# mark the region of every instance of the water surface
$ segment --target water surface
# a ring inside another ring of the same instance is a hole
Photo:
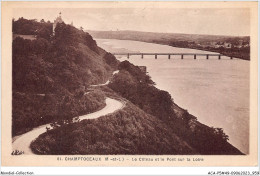
[[[224,131],[230,138],[229,142],[239,149],[244,153],[248,153],[249,147],[249,82],[250,62],[238,59],[230,60],[230,57],[223,57],[219,61],[217,56],[210,56],[209,60],[206,60],[206,56],[198,56],[195,61],[192,56],[184,56],[183,60],[178,56],[171,56],[171,60],[167,56],[158,56],[158,60],[151,56],[145,56],[142,60],[140,56],[130,56],[129,61],[136,65],[143,66],[147,66],[147,70],[155,83],[157,88],[168,91],[172,95],[174,102],[197,117],[199,121],[209,126],[219,127],[224,129]],[[212,52],[191,49],[171,47],[166,45],[162,45],[128,40],[100,39],[96,39],[99,46],[110,52],[154,52],[165,53],[169,52],[182,53],[214,53]],[[125,56],[118,56],[119,61],[128,60]]]

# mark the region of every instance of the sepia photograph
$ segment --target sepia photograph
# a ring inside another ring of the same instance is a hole
[[[235,166],[244,165],[257,165],[257,144],[258,140],[257,113],[257,59],[257,24],[257,2],[206,2],[202,3],[196,2],[76,2],[7,2],[2,5],[2,36],[2,47],[6,48],[3,53],[7,57],[2,57],[2,163],[9,166],[13,165],[22,166],[46,165],[61,166],[72,164],[72,166],[83,165],[126,166],[141,165],[179,166],[186,165],[202,166],[215,165]]]

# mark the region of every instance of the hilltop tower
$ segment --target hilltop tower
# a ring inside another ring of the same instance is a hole
[[[62,23],[63,21],[61,17],[61,12],[60,12],[58,17],[54,20],[53,27],[53,36],[55,33],[55,29],[58,23]]]

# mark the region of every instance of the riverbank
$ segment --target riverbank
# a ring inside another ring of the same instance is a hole
[[[142,60],[140,56],[131,56],[129,60],[132,63],[139,66],[147,66],[147,71],[156,84],[155,86],[160,89],[169,92],[173,98],[175,103],[181,107],[188,110],[191,114],[197,117],[200,122],[209,126],[221,127],[229,137],[229,142],[245,153],[248,153],[249,149],[249,76],[249,62],[244,60],[236,59],[230,60],[230,58],[225,56],[220,60],[216,57],[212,57],[208,60],[202,56],[194,60],[192,56],[188,56],[183,59],[176,57],[172,57],[170,61],[167,56],[158,56],[157,60],[152,56],[145,56]],[[126,40],[96,39],[98,45],[111,52],[120,52],[127,49],[130,52],[163,52],[168,53],[172,52],[197,53],[201,53],[206,54],[211,52],[182,48],[176,48],[165,45],[154,44],[150,43]],[[121,61],[128,60],[127,57],[116,57]]]
[[[229,57],[236,58],[244,60],[250,61],[250,48],[234,48],[230,49],[220,48],[207,47],[195,46],[189,46],[189,47],[174,45],[161,43],[159,42],[155,42],[153,43],[167,45],[174,47],[183,48],[194,49],[204,51],[215,52]]]

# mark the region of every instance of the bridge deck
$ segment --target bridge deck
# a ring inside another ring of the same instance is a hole
[[[132,55],[140,55],[143,60],[144,55],[154,55],[156,60],[157,58],[157,56],[160,55],[168,55],[168,59],[171,59],[171,56],[178,55],[182,56],[181,57],[181,59],[184,59],[184,55],[185,56],[189,55],[194,57],[195,60],[197,57],[198,56],[206,56],[206,59],[209,59],[209,56],[218,56],[218,59],[221,59],[221,56],[225,56],[223,55],[218,53],[214,54],[210,53],[205,54],[207,53],[111,53],[114,55],[126,55],[128,59]],[[233,59],[233,57],[230,57],[230,59]]]
[[[208,56],[206,55],[211,56],[225,56],[221,54],[210,54],[194,53],[111,53],[114,55],[191,55],[204,56]]]

